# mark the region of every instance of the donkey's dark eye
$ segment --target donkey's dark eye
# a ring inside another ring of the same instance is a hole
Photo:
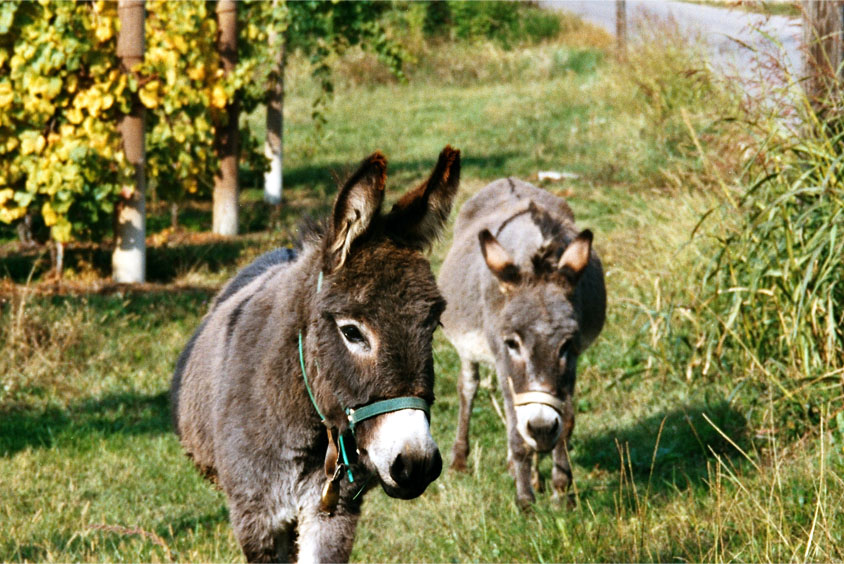
[[[513,352],[518,352],[520,347],[519,348],[519,343],[514,339],[509,338],[511,339],[505,339],[504,342],[508,349]]]
[[[566,358],[571,348],[571,341],[567,341],[560,347],[558,355],[560,359],[562,359]]]
[[[353,344],[368,345],[368,343],[366,339],[359,329],[354,325],[349,324],[338,327],[340,330],[344,337],[348,342]]]

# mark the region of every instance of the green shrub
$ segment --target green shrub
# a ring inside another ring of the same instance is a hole
[[[555,38],[563,31],[560,15],[527,3],[491,1],[451,1],[449,2],[429,2],[425,4],[425,11],[422,27],[425,36],[429,38],[449,38],[468,42],[491,41],[508,48],[521,44],[537,43]]]

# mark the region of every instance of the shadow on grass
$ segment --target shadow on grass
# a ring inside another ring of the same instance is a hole
[[[206,513],[202,515],[198,515],[194,512],[188,512],[170,521],[161,524],[156,527],[156,531],[161,537],[171,539],[176,539],[182,534],[189,531],[198,531],[202,529],[209,529],[220,523],[228,522],[229,518],[229,513],[228,508],[225,504],[221,504],[217,511]]]
[[[612,430],[593,436],[579,436],[575,430],[573,461],[586,468],[595,468],[617,474],[622,470],[622,452],[625,472],[640,484],[649,484],[652,492],[667,492],[702,485],[707,478],[707,462],[714,460],[715,454],[737,466],[744,466],[746,461],[739,451],[706,420],[704,415],[746,453],[749,447],[746,422],[743,416],[724,400],[709,405],[693,404],[651,416],[630,426]]]
[[[146,395],[134,393],[113,394],[98,400],[85,399],[67,409],[55,408],[37,411],[29,411],[14,408],[0,411],[0,455],[8,457],[28,447],[48,448],[61,441],[75,441],[91,435],[108,435],[117,434],[134,435],[170,433],[171,429],[167,391],[154,395]]]
[[[211,272],[236,265],[243,250],[254,243],[244,239],[222,239],[199,243],[188,243],[169,246],[147,247],[147,280],[151,282],[171,282],[181,275],[205,265]],[[4,257],[0,257],[0,274],[7,277],[14,283],[25,284],[31,274],[34,281],[40,279],[50,272],[51,266],[48,253],[36,249],[12,253]],[[66,270],[77,272],[95,272],[101,279],[110,276],[112,253],[111,247],[86,245],[80,247],[69,246],[65,252],[64,264]]]

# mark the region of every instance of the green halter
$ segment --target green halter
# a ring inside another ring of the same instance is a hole
[[[344,408],[349,424],[349,428],[354,438],[355,435],[355,427],[361,422],[379,415],[404,409],[417,409],[425,412],[426,416],[430,419],[430,408],[428,402],[419,397],[411,396],[407,396],[378,401],[355,409]],[[302,334],[299,330],[298,339],[298,348],[300,365],[307,392],[314,407],[322,422],[327,426],[326,419],[317,404],[307,376],[304,359]],[[350,483],[354,481],[350,467],[342,432],[338,439],[340,453],[347,471],[347,476]],[[317,292],[321,290],[323,278],[322,272],[320,272],[317,285]]]

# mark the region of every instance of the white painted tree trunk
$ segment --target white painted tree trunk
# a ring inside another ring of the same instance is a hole
[[[269,132],[268,138],[265,144],[265,155],[270,161],[270,170],[265,173],[264,182],[264,200],[268,203],[275,205],[281,204],[283,191],[283,155],[281,150],[276,151],[272,146],[269,140]]]
[[[123,147],[127,161],[135,167],[134,185],[124,186],[116,210],[115,247],[112,257],[112,275],[115,282],[130,283],[140,283],[145,281],[146,250],[145,245],[145,165],[144,110],[136,96],[130,114],[122,116],[118,127],[123,137]],[[144,0],[120,0],[118,7],[121,29],[118,39],[117,53],[124,73],[129,73],[134,66],[144,60]]]
[[[217,234],[232,236],[238,233],[238,202],[239,196],[238,177],[238,126],[239,106],[237,98],[228,102],[226,109],[228,123],[217,122],[216,127],[215,143],[219,162],[219,171],[214,180],[212,220],[212,231]],[[223,66],[224,73],[228,75],[233,72],[237,59],[237,6],[235,0],[219,0],[216,9],[219,33],[217,44]]]
[[[145,243],[145,200],[143,192],[136,188],[132,191],[132,195],[124,199],[118,211],[116,246],[112,256],[112,266],[113,278],[116,282],[127,283],[140,283],[145,281],[146,250]],[[136,165],[136,178],[143,175],[142,165]],[[145,182],[141,177],[137,182]]]
[[[270,170],[264,175],[264,200],[269,203],[275,205],[281,204],[283,191],[283,110],[284,88],[285,48],[284,34],[271,29],[268,35],[268,40],[270,51],[273,55],[273,70],[271,83],[267,93],[266,104],[267,111],[266,124],[265,156],[270,160]],[[279,1],[273,0],[274,5]]]

